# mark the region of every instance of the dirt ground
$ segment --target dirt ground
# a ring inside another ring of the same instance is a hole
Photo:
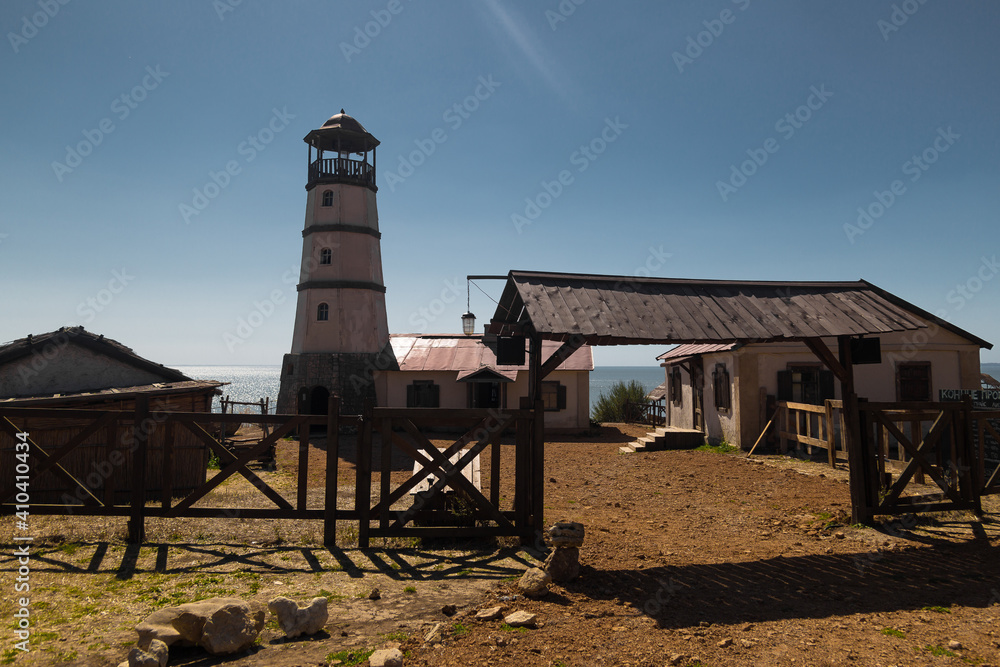
[[[983,520],[962,512],[903,518],[870,528],[849,525],[850,506],[845,471],[778,455],[753,456],[705,451],[668,451],[622,455],[617,447],[643,432],[638,426],[608,425],[592,436],[546,440],[546,521],[575,520],[586,525],[581,577],[534,601],[516,595],[516,578],[545,553],[504,541],[441,544],[396,541],[365,550],[356,549],[356,526],[342,525],[335,550],[322,547],[321,523],[259,520],[148,520],[146,545],[126,546],[124,520],[32,516],[32,652],[14,651],[12,637],[0,645],[0,664],[117,666],[135,640],[134,625],[158,607],[213,596],[235,596],[264,602],[279,594],[305,601],[319,594],[329,597],[331,617],[324,634],[286,642],[271,617],[258,645],[250,653],[221,660],[194,649],[172,649],[170,665],[272,666],[358,664],[359,652],[399,644],[409,665],[881,665],[1000,665],[1000,498],[986,498]],[[3,618],[12,619],[15,572],[13,516],[0,525]],[[521,630],[472,618],[477,609],[500,605],[507,611],[526,610],[538,614],[538,628]],[[294,489],[294,442],[280,444],[277,471],[260,474],[278,489]],[[251,503],[245,481],[220,486],[216,502]],[[353,462],[345,450],[340,476],[345,506],[352,504]],[[321,490],[323,450],[312,451],[310,481]],[[455,616],[441,613],[445,604],[457,605]],[[392,481],[409,476],[401,464]],[[368,599],[373,587],[381,590],[379,600]]]

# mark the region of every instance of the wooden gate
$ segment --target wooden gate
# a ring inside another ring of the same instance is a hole
[[[359,436],[356,494],[356,511],[359,521],[359,547],[366,548],[372,537],[440,537],[515,536],[527,541],[543,526],[541,486],[543,462],[541,420],[535,417],[543,412],[540,400],[533,411],[525,404],[518,410],[498,409],[366,408]],[[512,430],[514,435],[513,474],[502,475],[501,437]],[[443,447],[436,446],[427,435],[428,430],[455,429],[462,427],[466,431]],[[412,473],[394,483],[392,479],[393,452],[414,463]],[[488,498],[477,482],[477,476],[470,473],[488,448]],[[512,502],[504,502],[501,495],[501,478],[514,480]],[[373,506],[371,496],[373,467],[378,471],[377,501]],[[373,437],[377,432],[380,442],[377,462],[373,462]]]
[[[974,423],[978,420],[980,429],[992,429],[983,413],[974,413],[968,403],[870,403],[861,399],[859,406],[864,451],[871,452],[867,496],[870,500],[868,515],[892,515],[915,512],[958,510],[970,510],[981,514],[981,495],[997,492],[997,474],[993,474],[990,480],[985,479],[983,453],[973,438]],[[938,487],[939,492],[920,495],[903,495],[912,481],[931,483]]]

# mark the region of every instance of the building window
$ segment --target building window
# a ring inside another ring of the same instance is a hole
[[[440,387],[431,380],[414,380],[411,384],[407,386],[407,408],[436,408],[440,406]]]
[[[285,369],[285,375],[290,376],[294,375],[294,365],[291,363],[287,363]]]
[[[681,371],[677,366],[671,368],[670,374],[669,393],[671,402],[675,405],[681,406],[683,401]]]
[[[566,409],[567,400],[566,397],[566,387],[555,381],[543,381],[541,388],[541,397],[545,411],[558,411]]]
[[[333,190],[325,190],[322,195],[322,207],[328,207],[333,205]]]
[[[504,407],[505,397],[505,385],[499,382],[469,382],[467,394],[469,408],[499,408]]]
[[[834,377],[832,372],[824,370],[818,365],[810,365],[789,365],[787,370],[778,372],[778,400],[805,404],[820,405],[826,400],[835,398],[834,391]]]
[[[329,307],[327,303],[320,303],[317,308],[317,321],[328,321],[329,317]]]
[[[330,265],[332,258],[332,252],[330,248],[322,248],[320,251],[320,265]]]
[[[713,380],[715,407],[720,410],[727,410],[731,409],[731,402],[730,379],[729,373],[725,364],[716,364],[713,374]]]
[[[900,363],[897,367],[897,392],[899,401],[931,401],[931,364],[927,362],[915,362],[913,363]]]

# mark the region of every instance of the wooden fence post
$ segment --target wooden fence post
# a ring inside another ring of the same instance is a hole
[[[825,410],[825,433],[827,446],[828,462],[831,468],[836,468],[836,445],[834,433],[833,410],[831,399],[824,400]]]
[[[861,421],[860,402],[855,390],[853,367],[851,353],[850,336],[839,336],[839,361],[846,375],[842,380],[843,414],[847,431],[843,435],[848,458],[851,502],[852,502],[852,523],[870,524],[874,516],[874,506],[876,496],[871,493],[871,485],[875,480],[875,462],[870,455],[870,445]]]
[[[514,470],[515,476],[513,505],[515,514],[515,521],[521,536],[521,543],[526,545],[532,543],[532,537],[530,525],[530,498],[529,484],[530,474],[529,465],[530,459],[529,455],[532,429],[532,420],[519,418],[517,422],[515,446],[515,461]],[[520,397],[519,409],[527,411],[531,409],[531,403],[529,397]]]
[[[532,475],[530,484],[532,515],[533,513],[533,528],[535,535],[540,536],[544,530],[544,448],[544,404],[541,398],[537,398],[534,403],[534,414],[532,434],[532,460],[531,465]]]
[[[362,421],[358,436],[358,453],[356,487],[355,491],[356,505],[356,510],[359,522],[358,535],[359,548],[365,549],[369,547],[370,539],[371,502],[373,413],[374,407],[373,403],[369,397],[364,403]]]
[[[336,547],[336,541],[339,449],[339,429],[340,403],[338,395],[334,394],[329,397],[328,406],[325,484],[324,519],[324,545],[328,547]]]
[[[147,425],[149,415],[148,396],[137,396],[135,402],[135,408],[133,429],[132,492],[130,514],[128,525],[128,542],[134,544],[140,544],[145,541],[144,520],[144,512],[146,489],[146,472],[147,450],[149,434],[146,430]]]
[[[962,417],[962,438],[963,442],[961,458],[963,459],[960,465],[966,468],[963,478],[962,483],[966,490],[962,495],[973,502],[975,516],[982,517],[982,511],[981,490],[983,485],[984,471],[984,462],[975,449],[973,434],[973,408],[972,397],[967,394],[962,397],[962,409],[960,413]]]

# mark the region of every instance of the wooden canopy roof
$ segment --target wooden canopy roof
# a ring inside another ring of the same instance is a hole
[[[824,337],[874,335],[925,328],[931,320],[986,348],[992,345],[863,280],[852,282],[776,282],[701,280],[511,271],[489,329],[491,333],[506,335],[523,332],[530,326],[544,339],[567,341],[574,339],[592,345],[679,343],[725,343],[815,339]]]

